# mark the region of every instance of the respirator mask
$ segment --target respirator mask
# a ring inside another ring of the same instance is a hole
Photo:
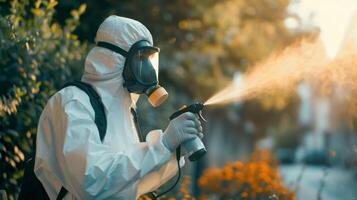
[[[110,43],[101,41],[97,43],[97,46],[105,48],[120,54],[126,58],[123,73],[124,85],[130,93],[143,94],[147,95],[148,100],[153,107],[157,107],[167,99],[168,95],[167,91],[162,87],[158,83],[158,73],[159,53],[160,49],[151,45],[149,41],[145,40],[140,40],[132,45],[128,52],[121,48],[117,46]]]

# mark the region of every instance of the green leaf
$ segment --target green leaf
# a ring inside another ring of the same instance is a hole
[[[38,8],[35,8],[31,9],[31,12],[35,15],[39,17],[43,17],[45,14],[45,13],[42,9]]]
[[[72,10],[70,13],[74,18],[78,18],[80,13],[76,10]]]
[[[58,3],[57,1],[50,1],[49,4],[48,4],[46,9],[48,10],[52,10]]]
[[[6,134],[13,137],[19,137],[19,136],[18,132],[14,130],[9,129],[4,132],[8,133]]]
[[[83,14],[85,12],[86,8],[86,4],[81,4],[78,10],[79,14]]]
[[[37,10],[40,6],[42,2],[41,0],[36,0],[35,5],[35,7]]]

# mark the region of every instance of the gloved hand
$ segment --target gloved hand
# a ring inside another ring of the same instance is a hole
[[[166,147],[172,152],[182,143],[194,138],[198,136],[198,137],[202,138],[203,136],[201,123],[196,115],[190,112],[186,112],[174,119],[170,121],[170,122],[163,135],[163,142]]]

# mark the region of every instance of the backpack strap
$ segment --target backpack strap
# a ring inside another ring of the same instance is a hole
[[[64,187],[61,187],[61,189],[56,199],[57,200],[62,200],[68,192]]]
[[[141,142],[145,142],[145,139],[142,134],[138,118],[138,116],[137,112],[135,108],[131,108],[131,113],[133,117],[135,126],[136,128],[140,143]]]
[[[105,112],[104,105],[100,97],[93,87],[90,84],[79,81],[72,81],[67,83],[60,89],[71,86],[75,86],[83,91],[89,96],[90,102],[94,110],[95,114],[95,123],[97,127],[99,132],[100,139],[103,143],[104,138],[106,134],[107,125],[107,121]],[[62,200],[68,192],[68,191],[65,187],[61,187],[61,189],[56,199],[57,200]]]
[[[94,110],[95,114],[95,120],[94,120],[99,132],[101,142],[102,140],[102,143],[106,134],[107,124],[107,120],[105,112],[104,105],[101,99],[101,98],[95,90],[90,84],[79,81],[73,81],[66,83],[62,88],[62,89],[69,86],[75,86],[83,91],[89,96],[90,102]]]

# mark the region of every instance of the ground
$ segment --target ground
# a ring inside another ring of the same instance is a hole
[[[325,178],[325,184],[322,190],[321,195],[321,200],[357,200],[357,171],[350,170],[343,168],[333,167],[313,166],[307,165],[303,173],[297,192],[297,200],[318,200],[318,191],[321,185],[321,179],[324,174],[324,170],[326,169],[327,174]],[[281,174],[284,180],[285,184],[291,188],[294,188],[297,179],[301,173],[303,165],[282,165],[280,168]]]

